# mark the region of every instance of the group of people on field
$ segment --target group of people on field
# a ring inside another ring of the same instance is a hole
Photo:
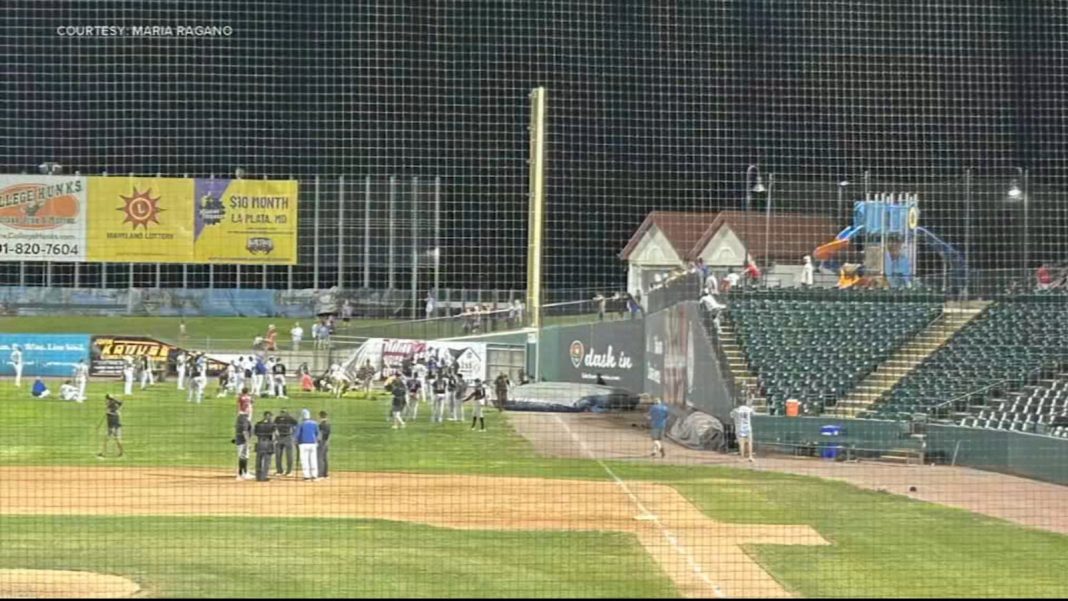
[[[238,469],[236,480],[270,481],[272,455],[274,459],[275,476],[281,477],[290,476],[293,470],[295,455],[305,482],[329,478],[329,445],[332,427],[327,413],[321,410],[316,421],[309,409],[302,409],[299,419],[289,414],[287,409],[281,409],[276,417],[269,411],[264,412],[260,420],[253,423],[254,398],[245,387],[237,398],[237,413],[233,443],[237,446]],[[248,463],[251,449],[255,450],[254,477],[249,471]]]

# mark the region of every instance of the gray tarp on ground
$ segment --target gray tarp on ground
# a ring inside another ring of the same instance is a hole
[[[726,439],[723,424],[716,418],[703,412],[692,412],[687,415],[682,415],[672,418],[667,433],[669,439],[691,449],[721,451],[726,449]]]
[[[585,384],[557,382],[541,382],[516,387],[509,396],[509,400],[505,405],[505,409],[523,411],[576,412],[629,408],[635,407],[639,400],[637,394],[617,388]]]

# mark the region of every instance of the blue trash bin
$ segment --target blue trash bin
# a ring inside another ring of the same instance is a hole
[[[825,459],[836,460],[844,449],[843,445],[831,442],[821,443],[820,456]],[[837,438],[845,434],[844,426],[840,424],[831,424],[820,427],[820,436]]]

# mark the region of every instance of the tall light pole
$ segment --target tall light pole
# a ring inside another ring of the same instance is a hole
[[[972,171],[969,167],[965,172],[965,228],[964,259],[964,282],[962,294],[962,300],[968,300],[969,296],[970,282],[971,232],[972,189]]]
[[[757,164],[750,164],[746,172],[746,193],[744,210],[748,212],[751,206],[753,193],[763,193],[765,189],[761,180],[759,172],[759,168]]]
[[[1022,201],[1022,243],[1023,247],[1022,260],[1022,275],[1027,286],[1029,254],[1029,234],[1028,230],[1029,222],[1029,194],[1028,185],[1029,173],[1027,169],[1015,167],[1016,177],[1011,179],[1006,195],[1006,200],[1010,202]]]
[[[845,189],[850,183],[847,179],[842,179],[838,184],[838,204],[835,219],[841,219],[846,217],[844,210],[844,199]]]
[[[768,258],[768,248],[770,236],[770,220],[772,208],[772,196],[774,180],[774,175],[773,173],[768,176],[768,184],[766,202],[765,227],[764,249],[763,258],[765,262],[764,271],[765,286],[767,284],[769,267],[770,262]]]

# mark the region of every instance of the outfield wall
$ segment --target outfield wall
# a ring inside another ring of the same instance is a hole
[[[920,440],[910,437],[910,423],[900,421],[849,419],[822,417],[796,417],[754,415],[753,420],[754,439],[758,446],[776,447],[785,452],[800,448],[818,449],[830,445],[839,445],[861,451],[888,451],[898,449],[924,450],[927,463],[951,464],[998,472],[1068,485],[1068,439],[1009,431],[926,424],[926,448]],[[820,433],[821,428],[830,425],[843,426],[842,436],[825,436]]]

